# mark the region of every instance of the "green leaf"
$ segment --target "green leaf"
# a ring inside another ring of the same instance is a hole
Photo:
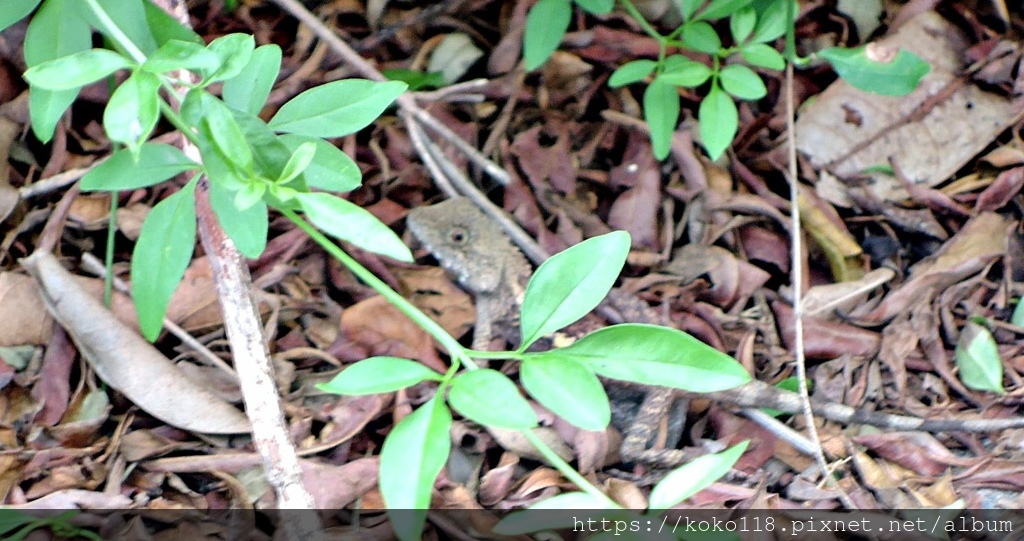
[[[440,395],[436,395],[396,425],[385,440],[380,453],[380,468],[379,489],[388,509],[393,529],[401,541],[416,541],[420,539],[430,501],[435,479],[450,455],[451,439],[449,432],[452,424],[452,418]]]
[[[585,430],[597,431],[604,430],[610,422],[610,405],[604,389],[599,380],[589,368],[571,360],[540,357],[532,358],[523,362],[520,369],[520,379],[525,389],[540,403],[570,423]]]
[[[664,70],[658,75],[656,79],[661,82],[676,86],[693,88],[705,83],[712,76],[712,69],[702,63],[692,60],[681,55],[673,55],[666,58]]]
[[[209,194],[211,206],[221,226],[243,256],[254,259],[262,254],[267,244],[268,228],[268,218],[267,205],[262,201],[257,201],[250,207],[241,210],[235,203],[234,198],[237,191],[231,191],[221,182],[211,182],[209,186]]]
[[[147,71],[138,70],[116,89],[110,98],[104,111],[103,124],[109,138],[113,141],[135,147],[149,138],[160,116],[160,101],[159,92],[161,83],[157,76]]]
[[[746,66],[738,64],[732,64],[724,67],[720,72],[720,79],[722,87],[729,93],[741,99],[754,100],[764,97],[767,93],[765,85],[759,76],[752,70]]]
[[[547,530],[568,529],[574,526],[574,516],[567,513],[539,513],[535,511],[552,510],[594,510],[615,509],[609,507],[607,501],[584,492],[569,492],[546,498],[531,506],[527,510],[513,512],[504,517],[493,529],[494,533],[509,536],[519,535]]]
[[[305,171],[312,161],[317,151],[317,147],[315,143],[311,142],[304,142],[294,149],[288,161],[285,165],[277,181],[280,184],[284,184],[292,180]]]
[[[608,81],[608,85],[613,88],[618,88],[630,84],[641,81],[651,74],[657,66],[657,62],[647,59],[641,59],[628,62],[615,70]]]
[[[109,191],[130,190],[148,187],[164,181],[188,170],[199,168],[200,165],[187,158],[181,150],[170,145],[154,143],[145,143],[139,149],[137,162],[130,151],[122,149],[117,151],[107,160],[87,173],[79,183],[82,191]]]
[[[66,90],[75,89],[101,79],[121,69],[125,69],[133,66],[130,61],[119,54],[105,49],[90,49],[42,63],[27,70],[24,74],[24,78],[35,87],[50,90]]]
[[[974,390],[990,392],[1001,395],[1006,394],[1003,385],[1003,364],[995,341],[988,329],[977,323],[969,320],[964,327],[957,344],[954,355],[956,363],[959,368],[959,377],[966,386]]]
[[[87,50],[91,47],[91,29],[85,21],[75,15],[75,4],[81,0],[49,0],[41,5],[29,24],[24,43],[24,54],[27,65],[31,67],[50,60]],[[42,143],[48,143],[60,118],[77,97],[79,89],[52,91],[34,88],[30,90],[30,118],[34,134]]]
[[[175,70],[184,69],[196,72],[215,70],[221,63],[221,58],[202,45],[190,41],[170,40],[155,51],[143,64],[141,68],[156,74],[160,74]]]
[[[112,37],[115,33],[119,36],[126,36],[144,55],[151,55],[157,48],[156,42],[149,28],[143,0],[95,0],[106,15],[107,19],[101,19],[96,16],[91,8],[87,7],[84,2],[77,2],[82,17],[107,37],[115,46],[119,39]],[[107,20],[113,23],[113,28],[107,24]]]
[[[38,518],[30,515],[23,511],[11,509],[0,509],[0,535],[7,533],[14,529],[38,520]]]
[[[572,8],[569,0],[540,0],[528,10],[525,27],[523,43],[523,52],[526,70],[531,71],[541,66],[557,49],[571,22]]]
[[[263,182],[253,182],[244,186],[236,192],[233,202],[235,207],[240,211],[245,211],[252,207],[262,200],[264,195],[267,191],[267,184]]]
[[[522,339],[520,351],[524,351],[538,339],[578,320],[599,304],[614,284],[623,266],[630,247],[630,237],[625,231],[617,231],[586,240],[551,257],[538,268],[527,285],[521,311],[521,327]]]
[[[439,71],[426,72],[402,68],[384,69],[380,73],[390,80],[403,82],[407,84],[409,91],[414,91],[441,87],[446,85],[443,73]]]
[[[231,107],[255,115],[259,114],[267,100],[279,73],[282,57],[281,48],[275,44],[267,44],[259,47],[254,50],[247,66],[237,75],[224,81],[222,92],[223,100]]]
[[[587,366],[600,376],[649,385],[656,385],[703,393],[730,389],[748,382],[751,378],[742,365],[727,355],[676,329],[645,324],[623,324],[602,328],[566,347],[540,353],[526,353],[526,357],[548,357],[573,360]]]
[[[649,500],[649,509],[654,510],[669,509],[706,488],[729,472],[745,451],[749,443],[747,440],[719,453],[701,456],[682,466],[672,471],[653,488]]]
[[[775,384],[775,387],[787,391],[799,393],[799,379],[795,377],[789,377]],[[762,411],[767,414],[774,417],[779,417],[788,414],[785,412],[771,408],[761,408]],[[808,390],[813,391],[813,380],[807,380]]]
[[[221,101],[202,89],[194,89],[187,95],[182,107],[182,113],[186,120],[199,127],[202,135],[210,141],[226,162],[236,169],[251,174],[255,168],[254,156],[247,137],[239,125],[230,109]],[[276,177],[277,170],[271,178]]]
[[[361,172],[357,164],[347,154],[328,142],[319,138],[289,134],[285,134],[277,137],[292,152],[302,144],[309,142],[316,146],[316,152],[312,161],[303,173],[308,186],[334,192],[348,192],[360,186],[362,181]]]
[[[589,13],[596,15],[605,15],[611,12],[614,6],[614,0],[575,0],[576,5]]]
[[[764,43],[772,41],[785,34],[788,25],[787,16],[787,10],[786,1],[796,3],[796,0],[776,0],[773,4],[758,13],[758,21],[750,41],[758,43]],[[794,13],[799,13],[798,4],[794,10]]]
[[[255,47],[255,40],[252,35],[239,33],[232,33],[213,40],[207,47],[208,50],[218,56],[221,60],[219,67],[212,71],[202,71],[205,84],[230,79],[240,74],[249,63]]]
[[[342,395],[362,395],[393,392],[426,381],[439,381],[443,379],[438,373],[418,362],[407,359],[384,356],[368,358],[351,365],[343,370],[330,381],[315,385],[320,391]]]
[[[515,384],[505,375],[493,369],[481,369],[462,373],[453,379],[448,396],[448,403],[466,418],[485,426],[524,430],[538,426],[538,420],[535,413],[527,401],[523,398]]]
[[[768,69],[777,70],[781,70],[785,68],[785,59],[776,49],[763,43],[751,43],[742,47],[740,51],[742,57],[750,64]]]
[[[680,106],[678,92],[674,86],[656,78],[645,91],[643,100],[644,116],[648,124],[654,155],[660,160],[666,159],[670,150],[672,138],[678,122]]]
[[[408,248],[394,232],[368,211],[350,202],[327,193],[300,193],[296,196],[303,211],[312,223],[326,233],[369,251],[390,257],[399,261],[413,262],[412,255]]]
[[[712,0],[708,6],[697,15],[697,20],[715,20],[733,15],[741,9],[751,3],[752,0]]]
[[[703,5],[705,0],[679,0],[679,9],[684,22],[691,20],[691,19],[698,8]]]
[[[147,24],[158,47],[173,39],[205,45],[204,40],[192,30],[184,26],[163,10],[156,6],[149,0],[143,2]]]
[[[753,7],[745,6],[737,11],[730,19],[730,30],[735,44],[741,44],[752,32],[756,23],[757,18],[757,14]]]
[[[856,88],[871,93],[889,96],[900,96],[908,94],[914,90],[920,81],[931,69],[930,65],[915,54],[901,49],[894,58],[884,62],[873,60],[868,56],[870,45],[851,49],[834,47],[822,50],[817,54],[830,63],[839,76]]]
[[[359,79],[350,79],[329,83],[306,91],[284,104],[268,125],[275,131],[326,138],[343,136],[356,132],[372,123],[406,88],[405,83],[395,81],[377,82]]]
[[[1011,324],[1015,325],[1019,327],[1024,327],[1024,298],[1020,298],[1022,299],[1018,299],[1017,303],[1011,317]]]
[[[698,112],[698,118],[702,143],[712,160],[717,160],[731,143],[738,129],[738,112],[736,106],[731,97],[727,94],[717,85],[712,85],[710,92],[701,102]]]
[[[131,260],[131,287],[143,336],[152,343],[159,335],[168,304],[190,261],[194,247],[196,228],[194,193],[197,180],[193,179],[183,188],[154,206],[144,221]]]
[[[2,31],[25,17],[35,9],[39,4],[41,0],[6,0],[5,4],[0,8],[0,31]]]
[[[703,21],[695,21],[686,24],[682,32],[682,42],[686,47],[696,51],[711,54],[716,54],[721,50],[722,46],[721,41],[717,33],[711,25]]]

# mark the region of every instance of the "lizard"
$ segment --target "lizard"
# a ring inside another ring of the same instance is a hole
[[[495,322],[515,328],[519,305],[531,272],[531,267],[521,252],[512,243],[498,224],[466,198],[458,197],[437,204],[415,208],[408,213],[406,225],[416,238],[475,299],[478,308],[472,347],[488,348]],[[939,432],[991,432],[1024,427],[1024,416],[1005,419],[929,419],[860,409],[811,397],[812,411],[822,418],[842,424],[863,424],[889,430]],[[644,445],[653,431],[650,417],[663,415],[675,396],[697,394],[675,389],[652,387],[646,394],[633,426],[646,425],[628,430],[622,445],[623,458],[650,462],[662,466],[675,466],[689,458],[681,449],[665,449],[652,453],[635,447]],[[700,394],[700,396],[746,408],[771,408],[787,413],[802,413],[802,400],[799,394],[754,379],[733,389]]]

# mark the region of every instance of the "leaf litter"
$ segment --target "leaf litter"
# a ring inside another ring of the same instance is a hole
[[[934,68],[919,90],[902,99],[867,95],[817,69],[796,72],[804,103],[797,120],[797,141],[805,167],[805,231],[811,241],[803,263],[809,271],[805,343],[815,395],[865,408],[920,415],[979,412],[993,417],[1015,415],[1022,363],[1016,331],[1004,326],[1024,291],[1020,237],[1024,151],[1017,134],[1022,109],[1019,43],[966,32],[963,24],[929,11],[912,17],[894,11],[890,20],[905,22],[883,34],[888,45],[916,51]],[[636,128],[642,94],[635,88],[608,89],[605,77],[626,61],[655,56],[656,45],[620,13],[577,19],[551,63],[524,77],[516,72],[527,2],[484,0],[451,3],[430,19],[408,2],[324,2],[329,20],[369,49],[363,51],[388,68],[424,68],[423,45],[433,38],[431,65],[451,78],[488,77],[481,100],[452,100],[430,106],[444,123],[502,164],[513,179],[509,187],[483,186],[550,252],[611,229],[629,230],[635,242],[623,283],[681,328],[741,359],[762,381],[777,382],[791,376],[792,318],[785,181],[778,167],[783,128],[779,73],[763,72],[771,92],[758,103],[741,103],[740,136],[728,160],[711,164],[692,143],[692,123],[684,118],[666,163],[653,161],[647,136]],[[93,227],[105,219],[103,205],[80,196],[62,243],[63,262],[38,254],[31,260],[45,295],[75,309],[55,312],[59,333],[15,259],[33,253],[41,220],[57,200],[50,195],[13,203],[8,190],[97,160],[111,147],[83,117],[60,129],[49,155],[23,138],[4,139],[3,271],[0,275],[0,394],[4,401],[0,440],[6,448],[32,450],[24,459],[0,456],[0,493],[13,508],[188,508],[273,503],[248,440],[195,434],[246,432],[242,411],[185,375],[167,359],[183,347],[169,336],[151,346],[131,340],[138,332],[98,308],[63,269],[106,242]],[[313,390],[346,363],[381,352],[407,356],[439,369],[445,365],[429,339],[314,249],[296,243],[286,225],[273,224],[269,250],[252,268],[272,307],[264,314],[294,442],[300,450],[306,483],[322,508],[380,508],[375,455],[391,425],[432,395],[427,387],[374,397],[336,397]],[[819,429],[829,457],[849,460],[840,484],[865,507],[1020,506],[1013,493],[1024,490],[1021,430],[968,440],[948,434],[876,433],[865,427],[824,423]],[[736,472],[688,500],[689,507],[837,506],[837,493],[801,475],[809,460],[724,404],[695,399],[688,404],[688,430],[679,445],[701,455],[755,435],[764,445],[748,451]],[[458,451],[467,466],[442,473],[434,505],[509,510],[573,489],[562,477],[498,435],[467,427]],[[405,210],[437,198],[405,132],[386,116],[380,127],[338,141],[363,170],[365,184],[349,197],[398,229]],[[286,74],[271,97],[273,107],[304,89],[347,73],[268,5],[245,1],[235,14],[198,2],[193,15],[198,31],[212,37],[240,27],[285,47]],[[645,468],[615,463],[615,429],[597,437],[557,425],[546,436],[625,504],[644,505],[648,494]],[[466,332],[473,317],[468,298],[445,278],[356,251],[354,256],[404,290],[456,334]],[[202,313],[189,327],[220,355],[222,328],[201,271],[194,268],[193,289],[171,304],[179,320]],[[162,187],[123,195],[117,261],[126,262],[140,217],[169,191]],[[974,348],[985,385],[971,384],[957,353],[978,338],[980,327],[994,342]],[[798,24],[803,46],[826,33],[829,14],[825,8],[808,13]],[[637,2],[657,20],[671,16],[671,2]],[[21,92],[13,58],[1,88],[8,96]],[[983,21],[969,7],[953,3],[957,21]],[[13,101],[3,106],[4,122],[24,127]],[[695,114],[700,91],[683,95],[683,109]],[[115,460],[127,460],[133,473],[114,478]],[[473,171],[461,156],[448,149],[455,162]],[[444,48],[468,40],[473,49]]]

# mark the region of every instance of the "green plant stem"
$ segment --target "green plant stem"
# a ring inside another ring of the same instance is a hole
[[[459,363],[465,365],[467,369],[474,370],[479,368],[469,355],[483,358],[497,359],[518,358],[515,352],[482,352],[469,350],[465,348],[437,323],[396,292],[304,219],[291,210],[279,208],[281,214],[294,223],[361,280],[375,290],[437,340],[453,359],[453,369]],[[620,507],[596,487],[590,483],[530,430],[521,430],[521,434],[564,476],[584,491],[614,507]]]
[[[121,30],[96,0],[85,0],[86,4],[97,18],[98,22],[104,27],[110,38],[114,40],[120,46],[137,62],[141,64],[147,59],[146,56]]]
[[[104,263],[107,270],[104,280],[104,304],[110,309],[112,302],[113,279],[114,273],[110,271],[113,267],[114,251],[114,246],[116,235],[116,213],[119,205],[118,198],[119,192],[113,190],[110,194],[111,199],[110,203],[107,230],[106,247],[104,257]]]
[[[288,219],[294,223],[330,254],[337,259],[357,277],[376,291],[439,342],[453,359],[465,365],[468,369],[473,370],[479,368],[467,354],[467,350],[438,324],[400,295],[357,261],[346,253],[326,236],[293,211],[288,209],[281,208],[277,209]]]
[[[626,11],[632,16],[646,33],[661,43],[663,48],[666,40],[665,36],[663,36],[649,23],[638,9],[634,5],[631,0],[621,0],[621,2]]]
[[[614,508],[621,508],[621,506],[615,502],[586,479],[549,447],[531,430],[522,430],[521,432],[527,440],[540,452],[542,456],[560,472],[565,477],[572,482],[583,491],[589,494],[593,497],[603,502],[608,506]]]

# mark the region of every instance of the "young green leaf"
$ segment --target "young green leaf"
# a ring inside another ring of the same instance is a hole
[[[353,364],[343,370],[330,381],[315,385],[320,391],[342,395],[362,395],[393,392],[426,381],[442,381],[441,375],[420,363],[407,359],[385,356],[368,358]]]
[[[585,430],[597,431],[604,430],[610,422],[610,405],[604,389],[599,380],[590,369],[573,360],[540,357],[528,359],[522,363],[520,370],[520,378],[524,387],[537,401],[556,414],[574,425]]]
[[[406,84],[398,81],[380,82],[358,79],[349,79],[325,84],[306,91],[284,104],[268,124],[275,131],[325,138],[340,137],[356,132],[373,122],[407,88]]]
[[[644,107],[644,117],[648,124],[652,146],[655,157],[661,160],[666,158],[670,150],[672,138],[678,122],[680,106],[678,92],[674,86],[656,78],[645,90],[643,101]]]
[[[715,84],[700,104],[698,112],[699,127],[702,143],[712,160],[717,160],[731,143],[738,129],[738,112],[736,106],[731,97]]]
[[[140,147],[137,162],[128,150],[118,150],[107,160],[87,173],[79,183],[82,191],[107,191],[130,190],[152,186],[184,172],[201,166],[190,160],[177,148],[166,144],[146,143]]]
[[[408,248],[394,232],[368,211],[348,201],[326,193],[300,193],[296,196],[303,211],[312,223],[328,234],[372,252],[387,256],[400,261],[412,262],[412,255]]]
[[[661,82],[676,86],[693,88],[705,83],[712,76],[712,69],[702,63],[692,60],[681,55],[672,55],[666,58],[663,71],[655,78]]]
[[[257,201],[247,208],[241,209],[236,205],[235,196],[238,190],[230,191],[223,182],[209,182],[209,194],[211,206],[221,226],[234,243],[241,254],[252,259],[259,257],[263,252],[267,244],[268,228],[268,221],[267,204],[261,200]],[[210,159],[205,166],[210,167]]]
[[[161,83],[157,76],[147,71],[137,70],[113,92],[104,111],[103,122],[107,135],[111,140],[136,148],[150,136],[160,116],[159,91]]]
[[[231,107],[256,116],[260,113],[278,76],[282,58],[281,48],[275,44],[267,44],[259,47],[254,50],[246,67],[236,76],[224,81],[222,91],[223,100]]]
[[[195,242],[196,224],[194,193],[197,180],[193,179],[180,190],[154,206],[145,219],[131,259],[131,286],[138,316],[140,329],[144,337],[152,343],[159,335],[168,304],[190,261]]]
[[[5,534],[15,529],[38,520],[38,518],[30,515],[21,510],[9,509],[0,509],[0,535]]]
[[[969,320],[966,324],[957,343],[954,355],[959,371],[959,377],[967,387],[980,391],[986,391],[1001,395],[1006,394],[1003,385],[1003,364],[995,341],[988,329],[978,323]]]
[[[308,186],[331,192],[348,192],[360,186],[362,181],[361,172],[358,166],[347,154],[323,139],[291,134],[284,134],[277,137],[289,150],[294,151],[300,145],[307,142],[312,143],[316,146],[316,152],[312,161],[303,173]]]
[[[550,357],[557,360],[568,359],[580,363],[605,377],[649,385],[656,385],[703,393],[730,389],[750,381],[750,376],[737,361],[681,331],[671,328],[640,324],[621,324],[600,329],[566,347],[539,353],[527,353],[526,357]]]
[[[712,0],[708,6],[697,15],[697,20],[715,20],[733,15],[741,9],[751,3],[754,0]]]
[[[735,44],[742,44],[752,32],[756,23],[757,15],[753,7],[749,6],[745,6],[737,11],[730,19],[730,30]]]
[[[4,6],[0,8],[0,32],[28,15],[38,6],[41,0],[7,0]]]
[[[23,76],[32,86],[49,90],[64,90],[75,89],[101,79],[119,70],[131,67],[132,63],[121,55],[115,52],[103,49],[90,49],[42,63],[27,70]]]
[[[465,417],[482,425],[501,428],[527,430],[537,426],[538,420],[535,413],[527,401],[523,398],[515,384],[505,375],[493,369],[481,369],[462,373],[453,379],[448,396],[448,403]]]
[[[425,72],[402,68],[384,69],[380,73],[390,80],[403,82],[407,84],[409,91],[414,91],[445,86],[446,82],[443,73],[438,71]]]
[[[740,50],[741,56],[750,64],[768,69],[777,70],[782,70],[785,66],[785,59],[776,49],[763,43],[751,43],[743,46]]]
[[[526,70],[531,71],[541,66],[554,52],[558,47],[571,22],[572,8],[569,0],[540,0],[528,10],[525,27],[523,43],[523,52]]]
[[[380,453],[380,470],[379,487],[383,498],[388,508],[391,522],[396,534],[401,541],[415,541],[420,539],[430,501],[435,479],[447,460],[451,449],[451,438],[449,433],[452,423],[452,417],[440,396],[436,395],[396,425],[385,440]]]
[[[77,12],[77,5],[80,0],[49,0],[42,4],[29,23],[24,42],[24,57],[28,66],[32,67],[51,60],[87,50],[91,47],[91,29],[87,23],[79,17],[68,14]],[[53,91],[33,88],[29,95],[31,124],[33,132],[42,143],[49,143],[57,123],[67,109],[77,97],[79,88],[69,90]]]
[[[654,510],[669,509],[706,488],[729,472],[745,451],[749,443],[747,440],[719,453],[701,456],[671,472],[652,489],[649,501],[649,509]]]
[[[521,310],[521,328],[522,338],[520,351],[524,351],[538,339],[576,321],[597,306],[614,284],[623,266],[630,247],[630,237],[625,231],[617,231],[586,240],[551,257],[538,268],[531,278],[527,286]]]
[[[579,7],[588,12],[595,15],[605,15],[611,12],[614,6],[614,0],[575,0],[575,2]]]
[[[624,64],[614,71],[608,81],[608,85],[613,88],[618,88],[630,84],[641,81],[651,74],[657,66],[657,62],[647,59],[641,59],[628,62]]]
[[[264,195],[267,191],[267,185],[263,182],[251,182],[235,192],[234,205],[239,211],[244,211],[252,207],[257,203],[262,201]]]
[[[931,69],[930,65],[915,54],[901,49],[892,60],[878,61],[869,57],[871,44],[852,49],[834,47],[819,51],[818,55],[830,63],[840,77],[858,89],[875,94],[890,96],[900,96],[908,94],[914,90],[920,81]]]
[[[240,74],[249,63],[255,47],[255,40],[252,35],[239,33],[232,33],[213,40],[207,47],[208,50],[218,56],[221,61],[218,67],[213,70],[201,70],[205,84],[230,79]]]
[[[279,184],[286,184],[305,171],[312,161],[317,151],[317,147],[315,143],[311,142],[303,142],[294,150],[276,182]]]
[[[190,41],[170,40],[152,54],[143,64],[141,68],[155,74],[160,74],[175,70],[184,69],[196,72],[205,71],[213,71],[221,65],[221,58],[202,45]]]
[[[194,89],[188,93],[182,107],[182,115],[200,128],[200,134],[211,143],[229,166],[238,171],[255,175],[255,166],[254,155],[247,136],[239,125],[232,112],[224,103],[202,89]]]
[[[763,97],[768,93],[765,85],[759,76],[752,70],[746,66],[738,64],[731,64],[724,67],[720,72],[720,81],[722,86],[727,92],[740,99],[755,100]]]
[[[682,42],[686,47],[696,51],[708,54],[717,54],[722,47],[721,41],[717,33],[711,25],[703,21],[693,21],[685,25],[682,32]]]

